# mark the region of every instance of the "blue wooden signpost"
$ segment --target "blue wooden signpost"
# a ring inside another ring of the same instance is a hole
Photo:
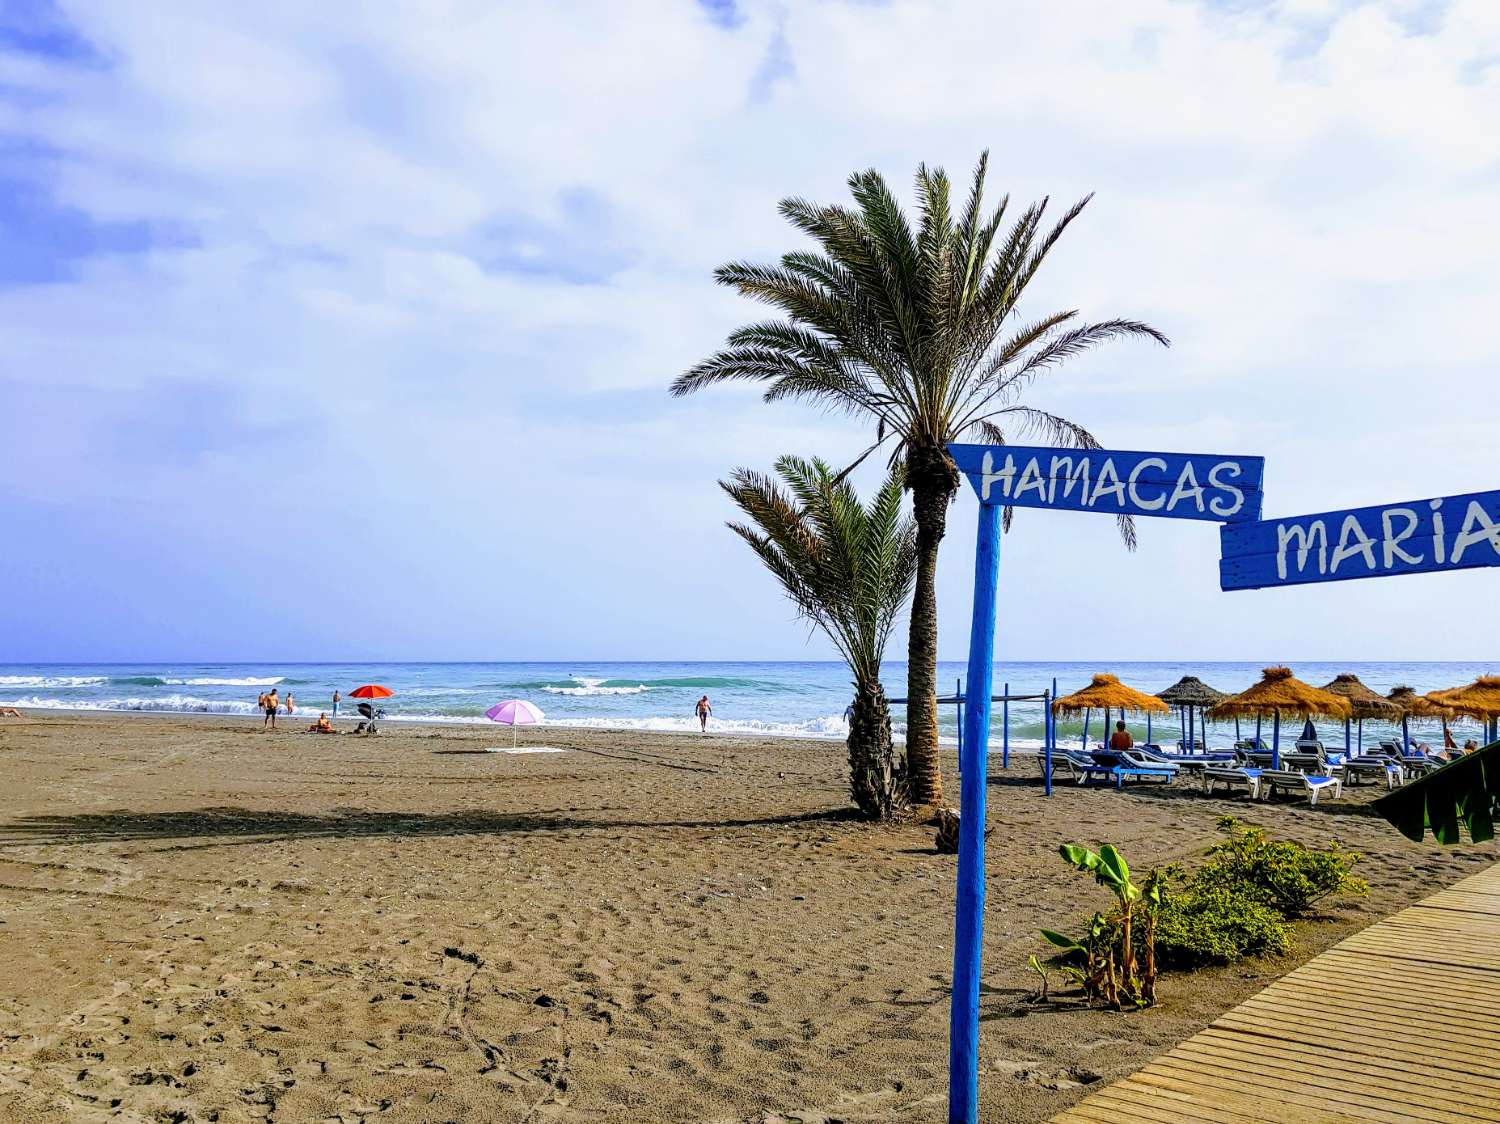
[[[957,877],[953,987],[950,1016],[949,1122],[977,1123],[979,990],[984,896],[984,833],[1001,509],[1008,506],[1220,521],[1260,519],[1264,460],[1258,457],[955,444],[948,450],[980,498],[974,596],[960,764],[960,834]],[[1045,724],[1046,775],[1050,794],[1050,753],[1057,731],[1049,706]]]
[[[1227,524],[1221,529],[1221,588],[1227,591],[1500,565],[1500,490],[1268,520]]]

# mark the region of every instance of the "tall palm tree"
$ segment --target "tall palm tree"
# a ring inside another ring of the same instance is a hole
[[[783,200],[779,212],[820,247],[785,254],[778,265],[729,263],[716,270],[716,280],[779,310],[786,318],[747,325],[730,334],[727,346],[674,380],[671,393],[681,396],[722,380],[766,382],[765,401],[800,398],[875,421],[874,449],[892,439],[891,463],[903,463],[917,523],[918,566],[909,635],[907,756],[914,800],[934,804],[942,796],[937,751],[935,569],[949,505],[961,480],[946,447],[952,441],[976,437],[996,444],[1029,432],[1071,447],[1098,448],[1098,442],[1082,425],[1020,401],[1036,379],[1064,361],[1114,337],[1144,335],[1165,345],[1168,339],[1145,323],[1122,319],[1080,323],[1077,311],[1062,311],[1022,323],[1017,305],[1049,252],[1088,202],[1087,196],[1044,230],[1045,199],[1028,207],[1003,233],[1008,197],[987,213],[983,203],[987,154],[981,156],[961,213],[950,210],[950,181],[943,170],[920,167],[915,180],[919,204],[915,230],[883,178],[873,170],[856,173],[848,181],[856,207],[818,205],[796,197]],[[1134,547],[1134,528],[1124,517],[1120,528],[1128,547]]]
[[[911,519],[901,516],[903,485],[900,467],[894,468],[867,508],[862,506],[852,487],[823,461],[784,456],[776,462],[777,479],[741,468],[720,485],[750,520],[728,525],[752,547],[803,616],[827,635],[849,665],[855,693],[850,716],[848,747],[853,801],[868,818],[887,818],[905,798],[904,774],[895,761],[888,701],[880,679],[881,662],[892,628],[911,591],[916,564],[916,532]]]

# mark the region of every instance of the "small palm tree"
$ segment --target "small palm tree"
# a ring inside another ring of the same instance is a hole
[[[1166,345],[1166,337],[1144,323],[1122,319],[1080,324],[1075,311],[1057,312],[1026,324],[1018,321],[1017,304],[1051,249],[1088,202],[1085,197],[1047,231],[1042,227],[1047,201],[1032,205],[1002,234],[1007,199],[986,215],[982,201],[988,155],[981,156],[961,214],[950,210],[950,180],[941,169],[918,168],[919,215],[915,231],[881,175],[870,169],[848,179],[857,209],[819,205],[793,197],[780,203],[781,215],[818,243],[821,252],[792,251],[776,266],[734,262],[716,270],[717,281],[778,309],[787,318],[743,326],[728,337],[729,346],[687,371],[671,385],[675,396],[690,393],[712,383],[735,379],[765,382],[767,401],[801,397],[875,422],[872,450],[893,438],[892,463],[903,463],[917,523],[918,561],[909,637],[907,762],[915,801],[935,804],[942,794],[937,751],[936,666],[937,645],[936,564],[948,506],[961,480],[945,446],[968,436],[996,443],[1030,431],[1062,445],[1097,449],[1099,442],[1082,425],[1019,401],[1037,378],[1071,357],[1118,336],[1144,335]],[[1128,547],[1134,547],[1134,527],[1123,517],[1120,526]]]
[[[880,679],[881,663],[890,633],[912,589],[916,561],[916,533],[912,521],[901,514],[903,482],[899,468],[893,469],[867,508],[861,504],[852,487],[822,461],[783,456],[775,465],[780,480],[741,468],[720,485],[750,520],[728,525],[747,542],[782,586],[800,614],[827,635],[851,668],[855,693],[851,710],[848,746],[853,801],[869,819],[888,818],[904,800],[904,772],[895,761],[888,701]]]

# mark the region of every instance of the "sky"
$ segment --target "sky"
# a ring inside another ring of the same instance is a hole
[[[1148,320],[1174,343],[1117,342],[1053,372],[1029,401],[1087,425],[1111,448],[1265,455],[1267,517],[1496,488],[1500,281],[1500,5],[1490,0],[1177,0],[911,3],[646,0],[628,5],[447,0],[230,4],[180,0],[0,0],[0,661],[351,659],[827,659],[725,522],[733,513],[715,481],[788,452],[849,461],[870,427],[732,386],[670,399],[668,382],[764,310],[712,283],[715,265],[805,248],[775,208],[788,195],[843,202],[849,173],[874,166],[907,198],[918,163],[943,165],[960,182],[988,149],[991,191],[1021,201],[1096,196],[1028,292],[1027,320],[1061,308]],[[1222,594],[1213,524],[1155,519],[1127,554],[1108,518],[1024,510],[1003,545],[997,650],[1002,659],[1485,659],[1500,631],[1500,571],[1480,570]],[[939,572],[941,656],[966,657],[976,502],[966,490],[953,505]]]

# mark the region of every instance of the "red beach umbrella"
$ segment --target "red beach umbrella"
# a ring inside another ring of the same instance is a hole
[[[376,699],[392,697],[394,692],[383,685],[367,684],[359,687],[350,692],[350,697],[362,699]]]

